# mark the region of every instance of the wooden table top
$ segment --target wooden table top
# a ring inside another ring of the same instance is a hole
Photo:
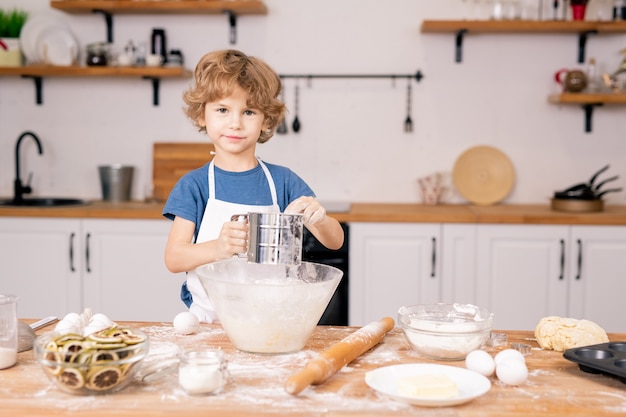
[[[170,323],[122,323],[142,330],[151,336],[150,354],[144,362],[144,370],[173,356],[179,348],[194,346],[222,347],[229,362],[230,379],[223,392],[206,397],[188,396],[178,387],[175,366],[146,378],[146,382],[136,381],[118,393],[101,396],[76,396],[64,393],[55,388],[34,359],[32,350],[18,354],[17,366],[0,371],[0,416],[84,416],[117,415],[141,417],[166,415],[195,416],[219,415],[224,416],[278,415],[301,416],[432,416],[436,417],[560,415],[594,417],[626,415],[626,385],[613,377],[582,372],[576,364],[565,359],[560,352],[541,350],[532,338],[532,332],[506,332],[509,343],[520,342],[532,345],[531,354],[526,358],[530,376],[523,385],[516,387],[504,385],[491,376],[492,389],[483,396],[463,405],[435,408],[421,407],[394,401],[369,388],[364,381],[365,372],[384,366],[405,363],[437,363],[464,368],[464,361],[440,362],[425,359],[410,349],[399,328],[392,329],[378,346],[365,353],[321,385],[309,387],[297,396],[290,395],[284,389],[285,380],[331,344],[344,338],[357,328],[349,327],[320,326],[315,331],[304,349],[297,353],[281,355],[257,355],[241,352],[234,349],[220,326],[203,324],[197,334],[185,336],[176,335]],[[609,334],[611,341],[626,340],[626,334]],[[493,354],[504,347],[486,349]]]

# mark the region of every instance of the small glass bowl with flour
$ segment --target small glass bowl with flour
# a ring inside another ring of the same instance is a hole
[[[470,304],[448,303],[436,303],[407,306],[402,306],[398,312],[398,322],[409,344],[421,355],[430,359],[443,360],[463,360],[469,352],[478,349],[486,343],[489,338],[493,325],[493,314],[487,310]]]
[[[179,359],[178,378],[180,387],[189,395],[207,395],[217,393],[221,391],[229,379],[229,375],[226,358],[222,350],[218,348],[213,349],[209,348],[197,348],[182,351],[179,355]]]

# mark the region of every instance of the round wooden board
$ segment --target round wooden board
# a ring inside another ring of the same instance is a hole
[[[499,150],[490,146],[475,146],[462,153],[456,161],[453,170],[453,182],[459,193],[470,202],[480,205],[491,205],[502,201],[510,192],[514,184],[515,178],[514,168],[509,158]]]

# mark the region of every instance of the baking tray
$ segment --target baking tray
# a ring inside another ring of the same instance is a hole
[[[626,384],[626,341],[616,341],[568,349],[564,352],[563,356],[567,359],[578,364],[580,369],[585,372],[592,373],[600,373],[616,377],[622,382]]]

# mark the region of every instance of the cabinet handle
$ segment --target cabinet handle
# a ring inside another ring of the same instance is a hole
[[[90,233],[86,233],[86,245],[85,249],[86,265],[86,271],[91,274],[90,261],[90,237],[91,237]]]
[[[431,277],[434,278],[435,277],[436,269],[436,239],[434,236],[432,239],[432,256],[431,273]]]
[[[577,265],[577,271],[576,280],[580,280],[581,276],[582,266],[582,242],[579,238],[577,241],[578,250]]]
[[[564,274],[565,254],[565,243],[563,239],[561,239],[560,242],[561,251],[560,262],[560,269],[559,280],[563,280],[564,278]]]
[[[74,261],[74,240],[75,234],[73,231],[70,235],[69,250],[69,262],[70,270],[71,272],[75,272]]]

